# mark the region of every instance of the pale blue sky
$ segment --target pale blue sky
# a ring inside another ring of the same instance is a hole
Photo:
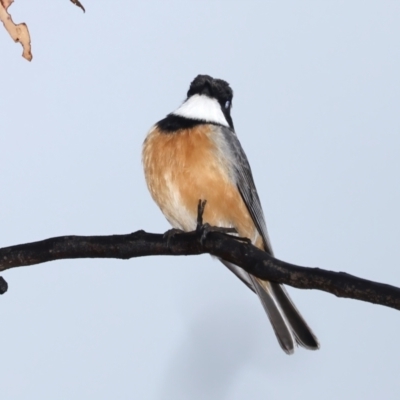
[[[400,286],[400,116],[400,4],[394,1],[121,1],[116,4],[104,1],[85,0],[86,15],[68,1],[16,1],[10,9],[15,22],[27,21],[32,36],[33,60],[30,64],[20,57],[21,48],[1,29],[0,160],[0,247],[65,234],[105,234],[126,233],[141,229],[162,233],[169,226],[147,192],[141,166],[141,145],[149,127],[181,104],[191,80],[200,72],[229,81],[235,92],[232,114],[235,127],[252,166],[276,257],[293,263],[341,271]],[[315,291],[288,290],[321,341],[321,350],[315,353],[300,349],[290,358],[281,351],[259,301],[239,280],[208,256],[195,257],[151,257],[126,261],[108,260],[72,260],[16,269],[3,274],[9,283],[9,292],[0,298],[1,332],[0,382],[2,398],[9,400],[97,399],[205,399],[216,400],[269,399],[397,399],[400,388],[398,373],[400,312]]]

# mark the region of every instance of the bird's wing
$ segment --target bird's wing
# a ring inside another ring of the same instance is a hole
[[[274,255],[268,234],[263,212],[259,197],[255,185],[250,166],[247,157],[234,131],[228,128],[222,127],[220,128],[229,147],[233,158],[232,163],[232,168],[234,169],[237,186],[256,227],[262,238],[264,243],[265,251],[272,255]]]

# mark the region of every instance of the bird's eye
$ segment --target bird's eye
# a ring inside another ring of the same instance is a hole
[[[229,99],[228,101],[226,101],[225,105],[225,109],[228,109],[229,108],[231,103],[230,103]]]

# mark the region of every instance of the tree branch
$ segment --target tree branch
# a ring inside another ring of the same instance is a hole
[[[316,268],[302,267],[290,264],[272,257],[252,245],[218,232],[208,232],[205,238],[202,228],[193,232],[168,235],[147,233],[142,230],[126,235],[98,236],[66,236],[51,238],[46,240],[13,246],[0,249],[0,272],[8,269],[62,259],[89,258],[105,258],[128,259],[136,257],[155,255],[169,255],[178,256],[208,253],[234,263],[250,273],[260,278],[278,282],[302,289],[316,289],[331,293],[339,297],[350,298],[386,306],[400,310],[400,288],[359,278],[342,272],[334,272]],[[7,290],[6,282],[0,280],[0,293]]]

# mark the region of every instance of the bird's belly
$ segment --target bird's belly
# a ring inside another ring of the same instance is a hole
[[[222,179],[218,179],[216,175],[207,178],[203,171],[200,177],[186,177],[176,174],[175,179],[170,176],[165,179],[163,187],[155,198],[157,203],[164,214],[173,227],[188,231],[194,230],[197,224],[198,204],[200,200],[207,200],[203,216],[203,222],[206,222],[213,226],[233,227],[238,214],[232,216],[232,211],[237,208],[237,201],[241,202],[241,199],[235,199],[236,195],[236,190],[232,190],[226,182]]]
[[[154,199],[167,219],[173,227],[187,231],[196,230],[198,204],[200,200],[207,200],[203,216],[203,222],[208,222],[211,226],[228,227],[234,227],[240,236],[250,238],[254,243],[261,242],[261,238],[255,227],[251,217],[236,186],[230,182],[227,176],[223,172],[209,171],[209,168],[204,168],[201,174],[194,174],[187,171],[174,171],[174,175],[164,170],[164,176],[157,189],[153,194]]]

